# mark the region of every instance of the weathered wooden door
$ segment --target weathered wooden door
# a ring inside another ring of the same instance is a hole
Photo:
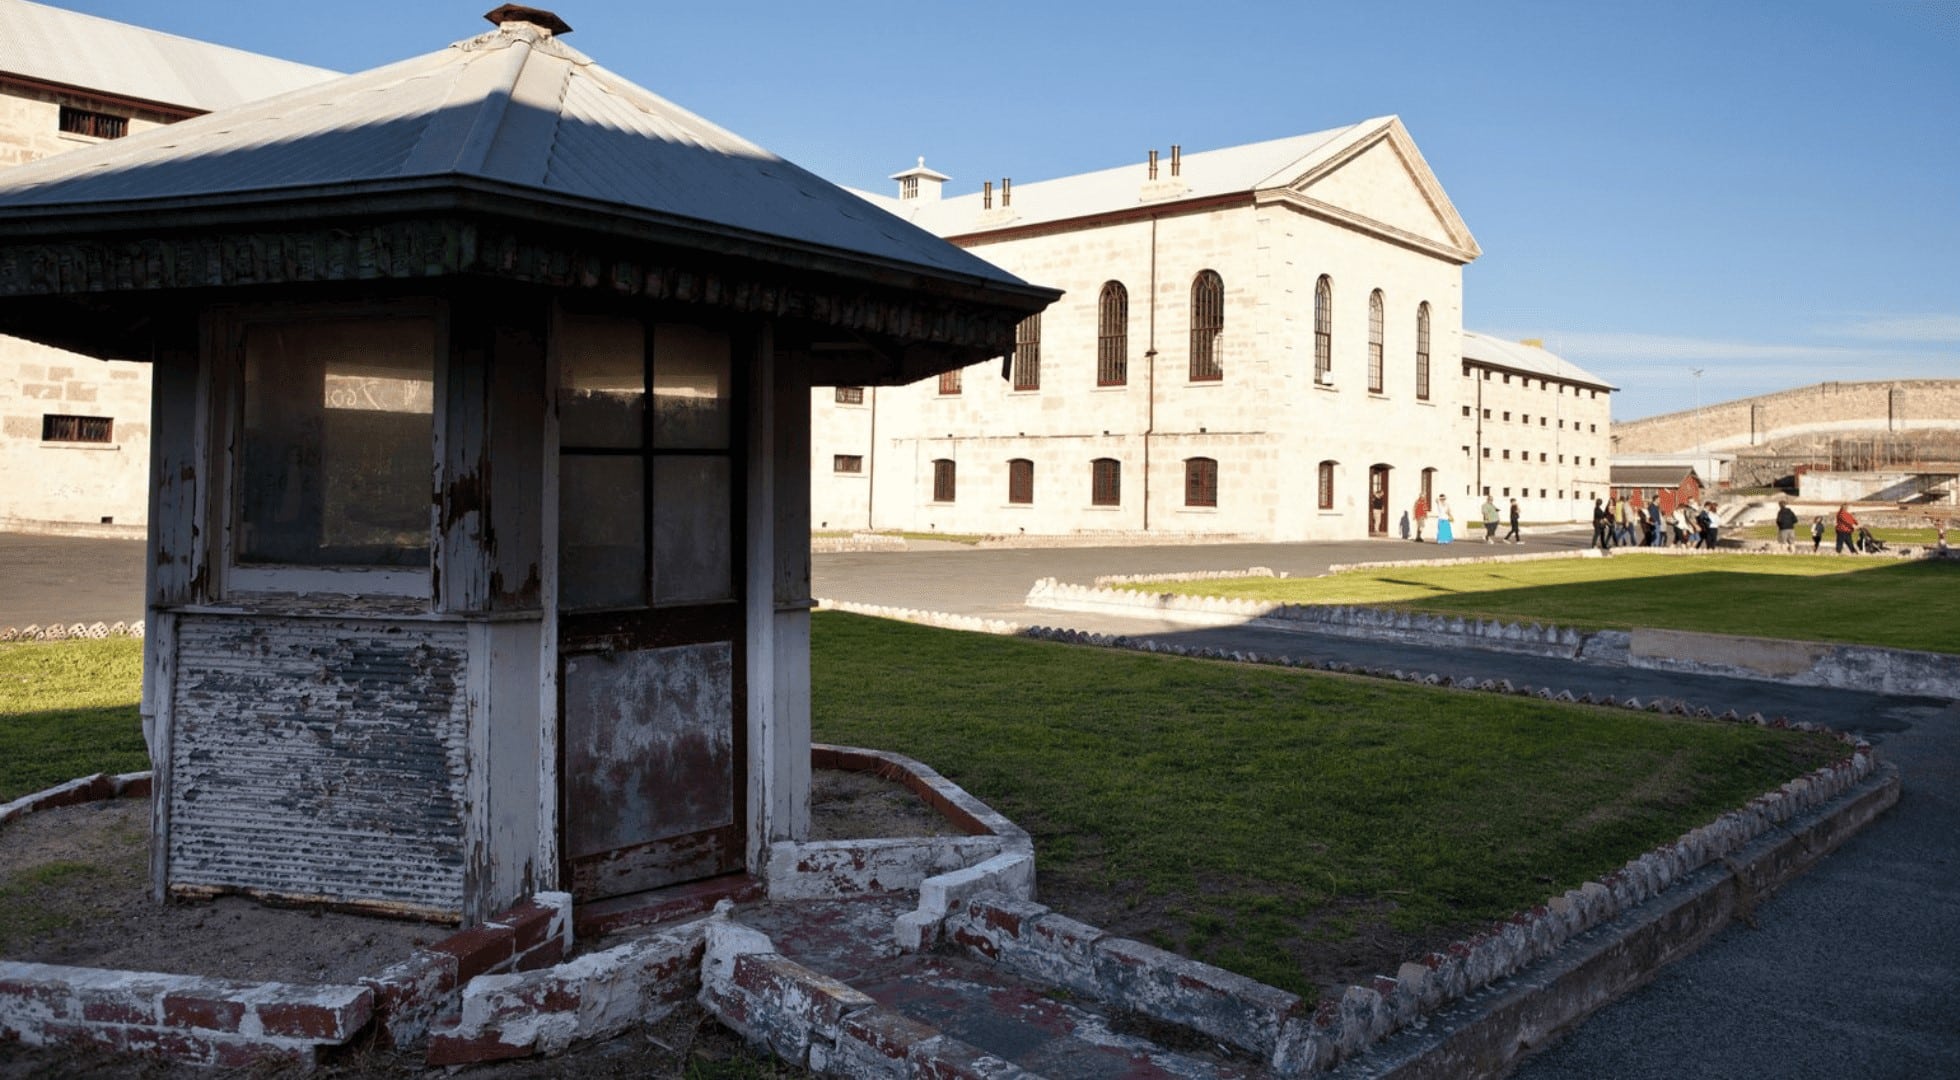
[[[745,863],[745,751],[739,427],[730,335],[722,330],[622,316],[562,314],[553,327],[559,374],[559,590],[561,850],[569,891],[587,901],[740,870]]]

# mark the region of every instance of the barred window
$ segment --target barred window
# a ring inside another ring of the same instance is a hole
[[[1334,505],[1334,476],[1336,462],[1330,460],[1320,462],[1318,468],[1318,508],[1324,510],[1332,509]]]
[[[1369,300],[1368,379],[1368,390],[1372,393],[1382,393],[1384,388],[1384,299],[1380,289],[1372,291]]]
[[[1315,290],[1314,328],[1314,366],[1316,384],[1324,384],[1331,381],[1332,286],[1330,277],[1323,275],[1318,279]]]
[[[1113,506],[1120,505],[1121,465],[1116,459],[1100,458],[1092,461],[1092,504],[1099,506]]]
[[[859,455],[833,455],[833,466],[834,472],[855,474],[863,472],[863,457]]]
[[[1213,459],[1200,457],[1186,460],[1186,476],[1185,505],[1193,507],[1217,507],[1217,462]]]
[[[1008,503],[1019,505],[1026,505],[1033,503],[1033,489],[1034,465],[1030,459],[1010,459],[1008,463]]]
[[[1016,345],[1012,368],[1013,389],[1017,391],[1029,391],[1038,390],[1040,386],[1040,323],[1041,317],[1039,313],[1029,316],[1018,324],[1016,332]]]
[[[862,404],[864,400],[864,388],[860,386],[840,386],[835,389],[835,402],[842,404]]]
[[[962,386],[962,369],[955,369],[945,372],[939,376],[938,393],[946,396],[960,395]]]
[[[107,444],[113,442],[113,418],[106,417],[52,414],[43,414],[42,442],[74,442]]]
[[[1193,381],[1216,381],[1222,379],[1222,359],[1219,354],[1218,342],[1223,326],[1223,279],[1214,271],[1207,269],[1199,273],[1193,281],[1191,299],[1189,379]]]
[[[62,105],[59,110],[58,125],[61,132],[105,139],[116,139],[126,136],[128,129],[128,118]]]
[[[1128,305],[1127,290],[1120,282],[1110,281],[1102,287],[1099,304],[1099,319],[1097,377],[1097,386],[1122,386],[1127,384],[1127,343]]]
[[[933,470],[933,501],[946,503],[955,502],[956,463],[948,459],[936,459],[932,462]]]
[[[1428,400],[1430,396],[1430,307],[1426,301],[1418,305],[1416,333],[1416,395],[1419,400]]]

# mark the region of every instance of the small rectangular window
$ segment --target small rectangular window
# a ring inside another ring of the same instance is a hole
[[[933,498],[935,502],[949,503],[955,501],[956,487],[956,463],[947,459],[938,459],[933,462]]]
[[[1331,510],[1334,506],[1334,461],[1322,461],[1318,467],[1317,484],[1318,508],[1322,510]]]
[[[1017,327],[1015,352],[1012,363],[1012,375],[1013,389],[1017,391],[1034,391],[1040,389],[1040,343],[1041,317],[1039,313],[1026,317]]]
[[[862,404],[864,400],[864,388],[860,386],[840,386],[835,389],[835,402],[841,404]]]
[[[107,444],[113,442],[113,418],[107,417],[49,414],[43,414],[42,442],[73,442]]]
[[[961,368],[942,373],[939,377],[938,390],[939,395],[950,396],[960,395],[962,388]]]
[[[124,137],[128,130],[128,118],[62,105],[59,111],[58,123],[60,132],[104,139],[115,139]]]
[[[1193,507],[1217,507],[1217,461],[1207,458],[1193,458],[1186,461],[1186,490],[1185,505]]]
[[[1510,411],[1504,411],[1501,418],[1506,422],[1510,421],[1512,415]]]
[[[834,472],[854,474],[863,473],[863,457],[859,455],[834,455],[833,460]]]
[[[1460,406],[1462,416],[1467,417],[1471,416],[1471,406],[1467,405]]]

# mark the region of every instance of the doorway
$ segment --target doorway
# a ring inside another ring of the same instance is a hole
[[[1391,467],[1385,464],[1375,464],[1369,468],[1368,531],[1370,536],[1389,536],[1389,475]]]

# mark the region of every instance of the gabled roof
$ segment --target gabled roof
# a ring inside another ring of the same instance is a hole
[[[1023,294],[1043,293],[1003,270],[871,207],[842,189],[616,75],[533,23],[512,20],[487,33],[424,56],[0,172],[0,225],[36,219],[74,229],[86,217],[200,208],[226,211],[255,202],[300,208],[308,201],[464,188],[623,215],[670,228],[780,246],[785,243],[904,271],[921,269]]]
[[[1684,465],[1615,465],[1610,466],[1610,483],[1615,485],[1677,487],[1689,478],[1699,479],[1692,467]]]
[[[1465,329],[1462,333],[1462,355],[1464,360],[1544,378],[1555,379],[1610,391],[1617,389],[1602,379],[1541,347],[1506,340]]]
[[[1150,180],[1144,161],[1073,176],[1013,184],[1009,206],[997,191],[992,208],[983,207],[983,195],[974,193],[918,203],[860,191],[858,196],[942,236],[968,239],[1003,230],[1050,225],[1142,208],[1172,208],[1177,204],[1242,194],[1250,199],[1292,202],[1301,208],[1388,234],[1467,263],[1481,252],[1397,116],[1384,116],[1313,133],[1219,149],[1181,154],[1177,176],[1172,177],[1168,159],[1159,162],[1157,180]],[[1427,235],[1412,233],[1347,206],[1314,199],[1312,187],[1371,150],[1386,146],[1397,159],[1394,168],[1434,222]]]
[[[218,110],[333,79],[340,73],[22,0],[0,0],[0,74],[199,112]]]

